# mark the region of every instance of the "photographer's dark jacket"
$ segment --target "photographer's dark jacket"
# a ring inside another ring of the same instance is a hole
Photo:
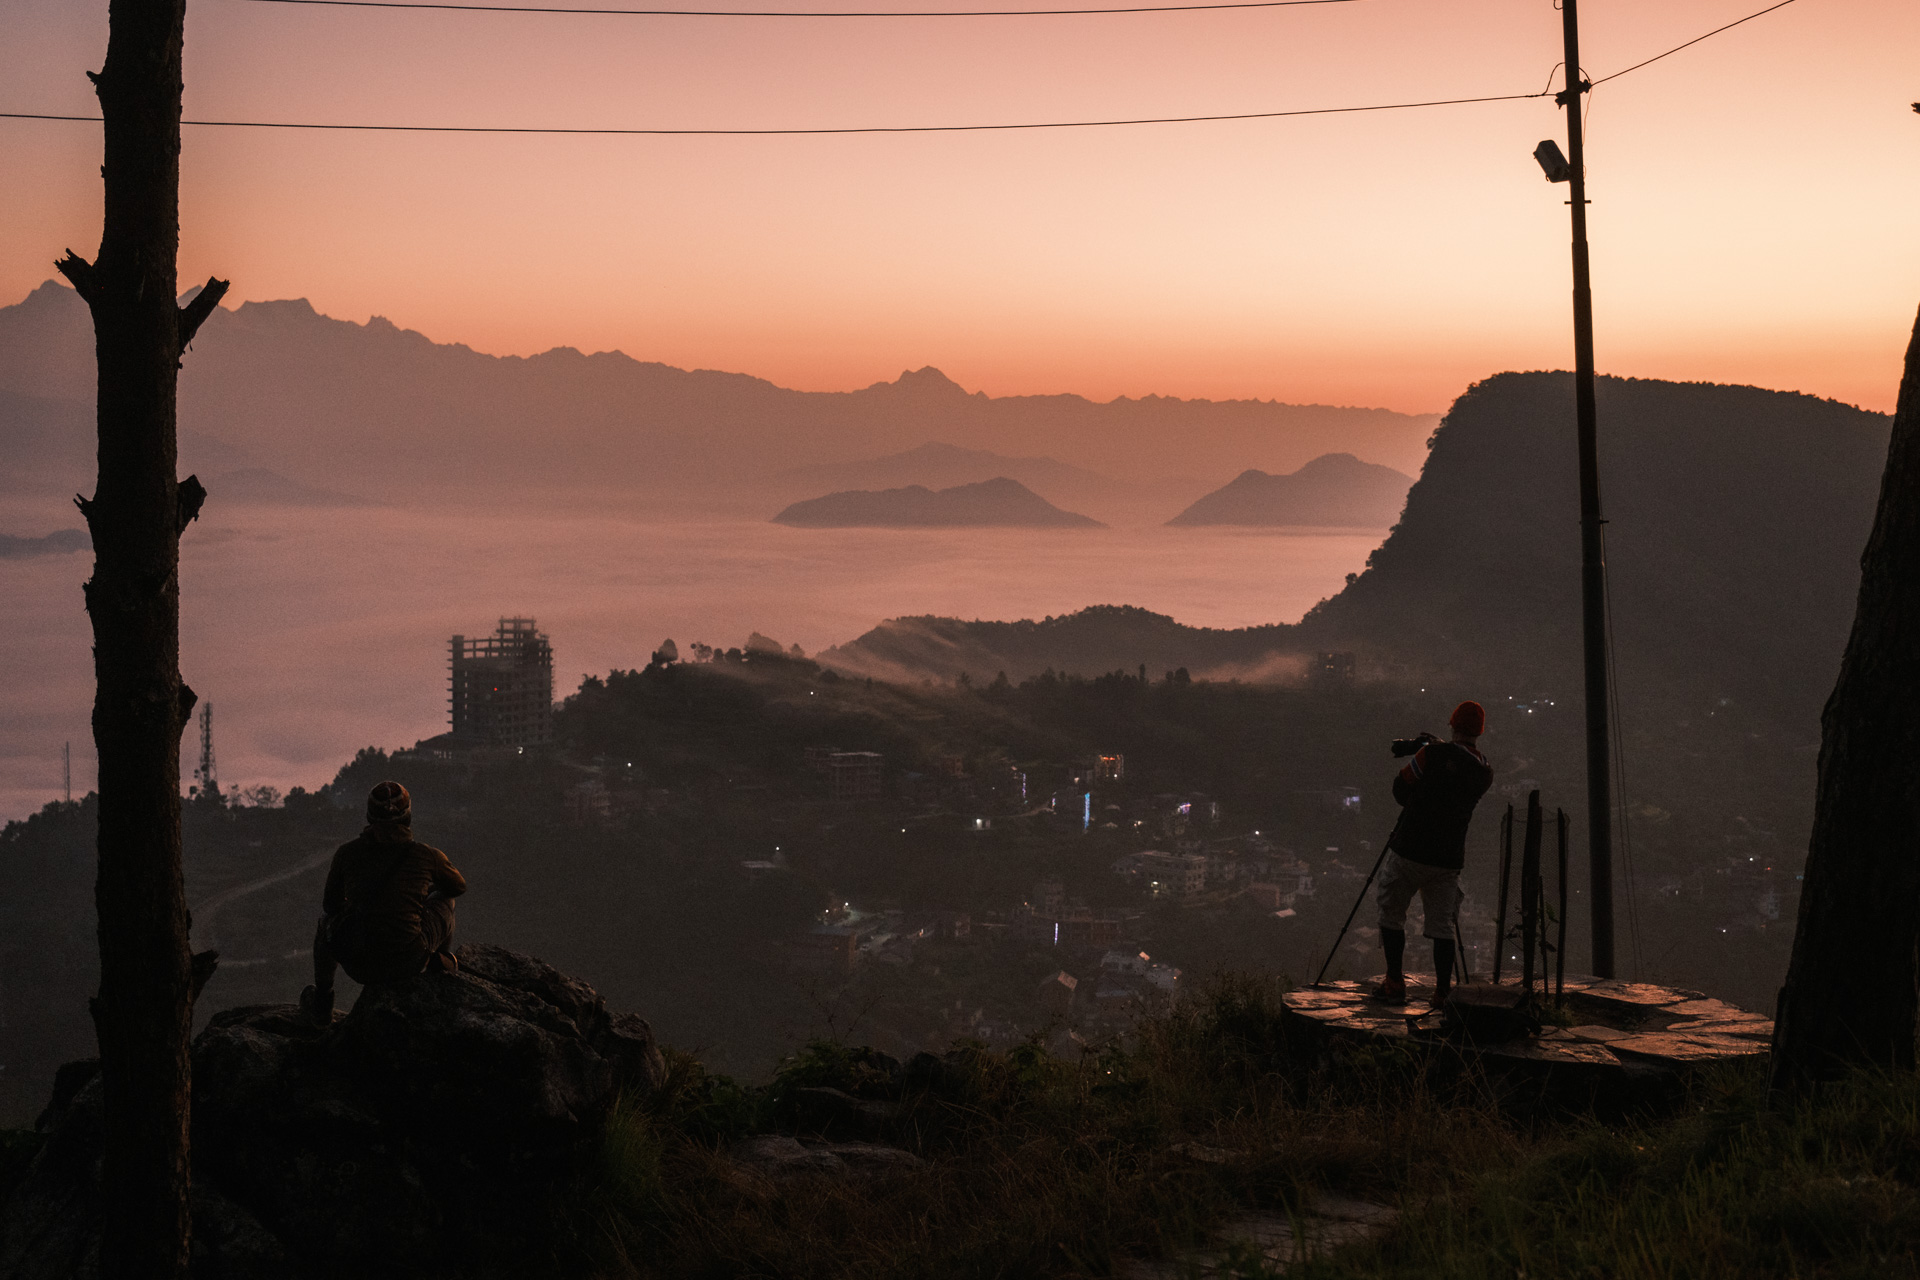
[[[1404,811],[1389,846],[1404,859],[1432,866],[1457,870],[1464,866],[1465,837],[1476,804],[1491,786],[1494,772],[1478,750],[1458,743],[1430,742],[1417,751],[1394,779],[1393,795]]]

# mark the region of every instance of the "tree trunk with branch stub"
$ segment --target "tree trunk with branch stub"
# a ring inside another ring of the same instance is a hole
[[[96,561],[84,595],[93,630],[97,688],[92,724],[99,764],[96,901],[102,977],[92,1011],[99,1044],[104,1108],[102,1274],[108,1277],[185,1277],[189,1253],[189,1045],[192,999],[211,972],[213,956],[190,957],[181,863],[179,745],[195,699],[179,674],[179,538],[206,495],[196,479],[176,480],[176,377],[182,351],[228,287],[215,279],[184,309],[175,305],[184,0],[111,0],[107,60],[93,80],[103,113],[105,202],[102,243],[92,264],[70,253],[57,265],[92,310],[97,352],[98,475],[94,495],[76,499],[91,532]]]
[[[1837,684],[1823,714],[1815,815],[1791,961],[1779,1002],[1773,1049],[1773,1082],[1778,1089],[1795,1089],[1837,1076],[1857,1066],[1910,1071],[1915,1065],[1916,1016],[1920,1011],[1920,760],[1920,518],[1920,327],[1918,321],[1908,350],[1874,527],[1865,551],[1856,614]],[[1798,519],[1823,519],[1819,511],[1804,511]]]

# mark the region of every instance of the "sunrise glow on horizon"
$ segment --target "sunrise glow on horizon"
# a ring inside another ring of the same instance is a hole
[[[1493,371],[1570,365],[1565,189],[1544,183],[1529,153],[1565,128],[1550,98],[1366,115],[1053,132],[820,137],[515,137],[188,129],[185,141],[181,283],[231,278],[229,302],[297,297],[347,320],[374,316],[497,355],[565,346],[753,374],[798,389],[845,390],[933,364],[972,391],[1279,399],[1432,412]],[[989,122],[1276,110],[1541,90],[1559,57],[1559,15],[1547,0],[1388,0],[1267,10],[1102,17],[821,22],[409,12],[194,0],[187,30],[187,117],[356,122],[739,128]],[[1594,92],[1589,153],[1599,366],[1604,374],[1760,384],[1890,410],[1920,277],[1910,212],[1920,201],[1918,6],[1802,0]],[[89,254],[99,239],[98,126],[0,120],[0,304],[24,297],[68,245]],[[105,41],[106,4],[20,0],[8,9],[0,109],[86,114]],[[1582,9],[1587,74],[1602,77],[1760,7],[1754,0],[1625,1]]]

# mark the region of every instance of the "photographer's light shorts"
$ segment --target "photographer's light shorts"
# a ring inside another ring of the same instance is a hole
[[[1455,939],[1455,916],[1462,900],[1458,870],[1438,867],[1405,859],[1390,850],[1386,855],[1376,887],[1376,903],[1379,909],[1379,927],[1383,930],[1404,931],[1408,907],[1417,892],[1421,898],[1425,917],[1424,936],[1430,939]]]

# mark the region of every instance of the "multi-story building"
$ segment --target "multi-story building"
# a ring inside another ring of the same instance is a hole
[[[1123,856],[1113,863],[1112,869],[1115,873],[1145,888],[1154,896],[1186,896],[1202,892],[1207,888],[1208,858],[1202,853],[1173,853],[1149,850]]]
[[[828,771],[831,798],[837,801],[860,801],[880,798],[883,792],[884,758],[881,754],[872,752],[836,752],[828,758]]]
[[[501,618],[493,636],[473,638],[455,635],[451,639],[451,736],[461,747],[488,746],[524,748],[552,741],[552,652],[549,638],[537,630],[534,618]]]

